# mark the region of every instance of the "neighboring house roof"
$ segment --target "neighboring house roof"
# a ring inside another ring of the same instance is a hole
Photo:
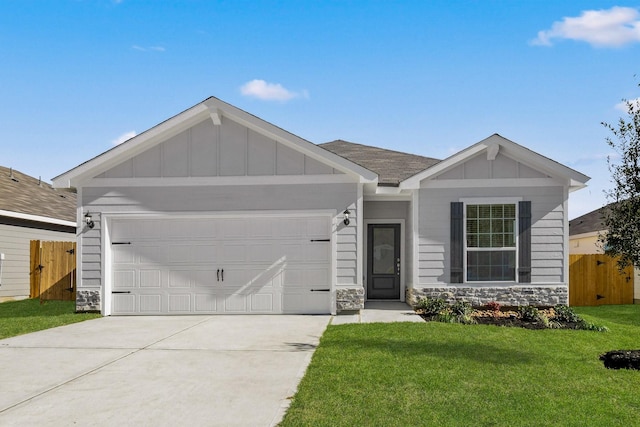
[[[606,229],[604,222],[604,215],[606,211],[612,205],[610,204],[590,212],[574,219],[569,222],[569,235],[572,236],[581,234],[598,232]]]
[[[7,167],[0,166],[0,216],[10,217],[39,222],[44,222],[75,227],[76,219],[76,194],[72,192],[56,190],[49,184],[25,174]]]
[[[399,186],[400,182],[440,162],[440,160],[432,158],[390,150],[340,140],[336,140],[328,143],[319,144],[319,146],[335,154],[345,158],[365,168],[378,174],[378,185],[383,186]]]

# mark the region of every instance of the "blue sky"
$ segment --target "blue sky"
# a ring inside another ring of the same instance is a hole
[[[599,122],[615,122],[626,113],[617,106],[622,100],[640,97],[640,4],[590,0],[453,1],[222,1],[0,0],[0,164],[48,180],[111,148],[117,142],[144,131],[212,95],[315,143],[340,139],[443,159],[495,132],[592,177],[588,187],[571,195],[569,217],[573,218],[605,204],[604,190],[610,187],[606,158],[612,154],[604,139],[610,134]]]

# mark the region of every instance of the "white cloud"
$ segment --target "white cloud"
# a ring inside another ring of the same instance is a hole
[[[640,42],[640,13],[636,8],[615,6],[607,10],[593,10],[583,11],[579,17],[565,17],[560,21],[554,22],[550,29],[538,32],[537,38],[531,41],[531,44],[548,46],[552,45],[554,39],[568,39],[578,41],[584,41],[596,47],[619,47],[626,44]]]
[[[132,49],[140,51],[145,52],[149,51],[162,52],[166,51],[166,48],[161,46],[141,47],[143,46],[136,45],[132,45],[131,47]]]
[[[126,141],[136,136],[138,134],[134,131],[130,131],[121,135],[115,139],[111,141],[112,145],[116,146],[121,144]]]
[[[635,98],[637,99],[632,99],[627,101],[623,101],[615,105],[615,109],[622,111],[622,112],[631,114],[637,111],[640,111],[640,98]],[[631,109],[629,109],[629,107],[628,103],[632,104],[631,105]]]
[[[269,83],[260,79],[255,79],[246,83],[240,87],[242,95],[269,101],[287,101],[297,97],[309,98],[308,91],[304,90],[299,93],[288,90],[278,83]]]

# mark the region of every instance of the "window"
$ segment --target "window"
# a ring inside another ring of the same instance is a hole
[[[516,204],[466,204],[466,275],[467,281],[516,281]]]

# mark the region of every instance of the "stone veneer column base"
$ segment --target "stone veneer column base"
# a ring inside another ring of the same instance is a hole
[[[336,291],[336,309],[337,313],[348,311],[358,311],[364,308],[364,287],[355,287],[353,288],[338,288]]]
[[[425,297],[442,298],[451,304],[457,300],[469,301],[473,306],[481,306],[493,301],[505,306],[531,305],[536,306],[553,306],[559,304],[568,305],[568,286],[564,285],[556,286],[540,286],[488,287],[426,287],[407,289],[406,300],[411,306],[415,306],[418,300]]]
[[[91,290],[82,289],[78,289],[76,293],[76,312],[101,312],[101,301],[100,290],[93,289]]]

